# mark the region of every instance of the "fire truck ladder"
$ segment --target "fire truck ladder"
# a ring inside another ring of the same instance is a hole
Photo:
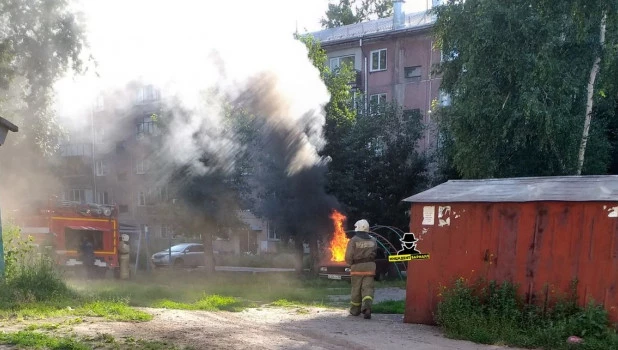
[[[403,237],[403,231],[395,227],[379,225],[377,225],[370,228],[372,234],[380,244],[388,253],[390,255],[397,255],[398,249],[387,239],[383,235],[373,232],[380,229],[385,229],[389,230],[394,233],[398,240]],[[406,270],[406,266],[404,262],[393,262],[396,269],[400,279],[403,279],[402,272]]]

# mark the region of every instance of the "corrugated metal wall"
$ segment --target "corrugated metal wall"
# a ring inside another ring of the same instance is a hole
[[[430,253],[430,260],[414,260],[409,263],[408,272],[406,308],[404,322],[434,324],[433,313],[439,300],[439,294],[441,286],[449,286],[458,276],[474,281],[480,277],[490,280],[502,281],[507,280],[518,284],[520,293],[528,301],[536,303],[552,302],[561,294],[568,293],[570,284],[576,277],[579,282],[577,290],[580,305],[584,305],[591,299],[604,305],[614,322],[618,321],[618,295],[616,291],[618,276],[618,207],[618,202],[529,202],[525,203],[412,203],[410,228],[420,239],[417,246],[421,253]]]

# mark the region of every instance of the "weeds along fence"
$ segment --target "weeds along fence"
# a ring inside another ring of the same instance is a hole
[[[451,285],[441,287],[440,299],[435,316],[436,321],[444,330],[449,337],[470,340],[478,343],[491,344],[501,343],[511,346],[530,348],[559,349],[574,349],[575,345],[567,343],[566,339],[574,335],[583,339],[583,344],[576,344],[578,349],[618,349],[618,335],[603,306],[592,301],[584,306],[578,306],[577,281],[572,281],[570,292],[557,296],[551,304],[539,305],[527,303],[518,292],[518,286],[509,282],[501,282],[480,280],[470,281],[460,278]]]

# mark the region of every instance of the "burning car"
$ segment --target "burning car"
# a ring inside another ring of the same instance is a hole
[[[350,267],[345,261],[345,252],[349,239],[356,233],[353,231],[345,231],[343,227],[343,223],[347,217],[337,211],[333,211],[331,218],[334,224],[334,231],[324,258],[319,265],[318,272],[319,277],[337,280],[351,280]],[[378,248],[376,258],[376,274],[375,279],[379,281],[389,278],[402,277],[405,273],[406,266],[405,263],[389,263],[388,256],[392,254],[396,254],[397,250],[391,242],[390,236],[401,237],[398,229],[385,226],[374,226],[369,233],[378,243]],[[382,234],[375,231],[384,230],[389,234]]]

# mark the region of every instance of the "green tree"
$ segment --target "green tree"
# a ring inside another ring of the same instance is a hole
[[[64,0],[7,0],[0,3],[0,11],[4,19],[0,25],[0,91],[0,113],[22,126],[19,137],[12,138],[14,143],[29,147],[35,147],[44,154],[50,154],[56,150],[59,130],[51,105],[53,96],[52,89],[55,83],[69,68],[81,73],[83,63],[80,55],[85,44],[85,40],[81,23],[77,19],[75,14],[70,11],[68,1]]]
[[[334,156],[329,169],[329,191],[336,195],[350,218],[366,218],[372,223],[395,226],[405,229],[409,226],[409,206],[401,201],[404,195],[418,192],[427,186],[426,158],[416,150],[417,143],[422,135],[421,115],[416,111],[403,111],[401,107],[393,102],[378,106],[372,106],[370,112],[364,113],[361,109],[353,125],[346,132],[341,142],[343,150]]]
[[[419,113],[404,112],[400,106],[390,103],[380,108],[373,106],[374,112],[370,113],[362,108],[355,109],[350,83],[355,78],[353,67],[345,65],[333,72],[328,67],[326,53],[315,39],[304,35],[301,39],[309,48],[309,57],[322,74],[323,79],[331,95],[331,99],[325,107],[326,116],[325,135],[327,143],[321,154],[332,159],[328,164],[327,181],[327,192],[335,196],[341,204],[346,214],[351,218],[365,217],[374,222],[406,228],[410,219],[405,215],[409,208],[401,200],[402,193],[408,194],[424,189],[427,183],[426,168],[426,159],[416,151],[416,144],[422,134],[422,127]],[[358,95],[357,100],[359,106],[364,106],[363,96]]]
[[[0,24],[0,114],[20,127],[19,132],[9,137],[0,154],[1,172],[3,183],[11,183],[10,187],[6,188],[1,199],[7,201],[12,197],[12,202],[28,200],[38,195],[42,198],[54,191],[51,187],[55,179],[50,174],[50,155],[57,151],[62,132],[57,122],[53,105],[53,84],[70,69],[76,72],[83,72],[83,63],[80,55],[85,45],[85,41],[82,27],[75,14],[70,11],[67,0],[5,0],[0,3],[0,13],[2,17]]]
[[[388,17],[392,15],[392,0],[339,0],[338,3],[330,3],[324,17],[320,20],[323,28],[331,28],[362,22],[371,19],[375,17],[380,18]]]
[[[578,157],[583,134],[590,72],[596,59],[602,55],[599,80],[606,89],[611,89],[604,77],[617,57],[601,47],[599,35],[603,14],[607,13],[607,48],[615,45],[616,18],[615,3],[600,1],[558,0],[506,2],[495,0],[450,0],[447,6],[436,7],[437,20],[434,28],[438,46],[445,56],[436,72],[443,76],[441,89],[451,95],[451,106],[437,108],[438,121],[448,150],[443,153],[460,175],[467,178],[575,174],[578,168]],[[607,136],[607,118],[591,118],[591,128],[583,169],[584,173],[604,173],[608,169],[610,146]],[[599,94],[593,94],[596,101],[604,98]],[[600,113],[596,107],[591,113]]]

